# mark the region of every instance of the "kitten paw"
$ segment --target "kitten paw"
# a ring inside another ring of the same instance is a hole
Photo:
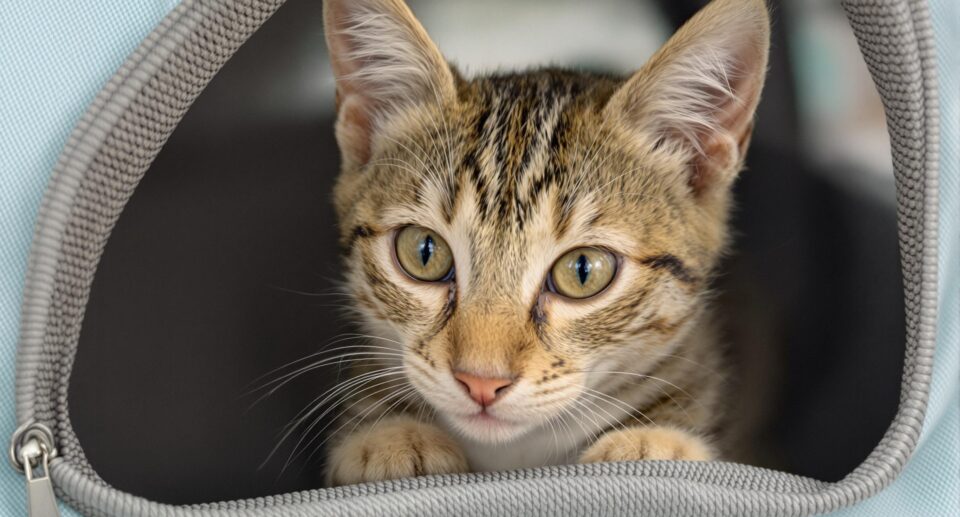
[[[642,460],[677,460],[706,461],[714,458],[714,453],[704,440],[687,432],[672,428],[655,426],[651,427],[636,427],[612,431],[605,434],[592,445],[581,456],[579,462],[584,463]]]
[[[333,486],[424,475],[464,472],[468,470],[467,460],[459,447],[445,432],[433,425],[421,423],[407,417],[397,417],[377,423],[373,428],[367,427],[356,431],[345,438],[331,451],[328,460],[328,485]]]

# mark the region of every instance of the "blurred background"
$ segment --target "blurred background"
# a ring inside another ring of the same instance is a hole
[[[323,454],[301,454],[284,470],[292,443],[264,464],[283,426],[334,380],[329,371],[310,371],[254,407],[244,394],[261,374],[314,352],[350,327],[338,312],[344,300],[327,295],[337,286],[339,259],[329,192],[338,170],[338,155],[332,133],[334,84],[325,49],[319,0],[289,0],[219,73],[184,119],[138,188],[111,237],[94,282],[69,393],[72,422],[90,462],[110,485],[160,501],[185,504],[272,494],[318,486]],[[882,106],[841,9],[830,0],[777,0],[770,2],[774,24],[770,71],[745,172],[736,185],[735,249],[722,268],[717,290],[738,394],[729,411],[745,430],[750,454],[736,459],[830,481],[840,479],[862,461],[883,435],[897,405],[904,336],[892,169]],[[552,64],[586,70],[627,73],[639,67],[669,35],[706,2],[698,0],[413,0],[409,4],[448,58],[469,75]]]

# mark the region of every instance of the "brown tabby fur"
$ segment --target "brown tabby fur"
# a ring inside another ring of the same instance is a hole
[[[553,69],[463,79],[443,58],[401,0],[326,0],[325,15],[327,37],[338,82],[338,139],[343,155],[343,169],[335,194],[349,291],[371,337],[355,376],[328,459],[328,481],[340,484],[426,474],[521,467],[560,462],[659,459],[707,460],[722,454],[723,375],[719,344],[709,322],[708,284],[727,243],[730,184],[741,167],[766,66],[768,23],[763,0],[716,0],[680,30],[642,69],[627,79]],[[544,290],[544,277],[561,254],[581,246],[601,247],[619,256],[619,271],[608,289],[591,298],[574,301]],[[450,244],[456,262],[454,281],[424,284],[402,273],[393,255],[393,234],[406,224],[431,228]],[[514,380],[507,393],[488,409],[495,423],[470,419],[480,410],[451,376],[454,371]]]

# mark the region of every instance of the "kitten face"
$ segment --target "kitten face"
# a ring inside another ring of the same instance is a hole
[[[335,196],[341,225],[348,285],[371,333],[396,342],[408,380],[445,421],[471,439],[487,442],[511,440],[562,415],[590,414],[591,396],[650,370],[690,328],[703,308],[702,293],[725,241],[729,184],[740,164],[766,58],[753,41],[730,46],[750,57],[750,75],[742,71],[746,58],[717,58],[717,71],[686,69],[680,58],[702,52],[696,28],[681,32],[642,70],[627,80],[551,70],[464,80],[450,70],[402,3],[370,1],[327,6],[326,24],[339,87],[339,138],[345,165]],[[478,399],[466,378],[497,379],[499,388]],[[400,42],[394,54],[382,47],[385,38]],[[668,89],[675,73],[686,92]],[[714,51],[725,40],[708,39]],[[733,25],[735,12],[721,19]]]
[[[348,263],[350,285],[371,326],[402,342],[410,380],[433,406],[466,435],[485,440],[508,439],[570,408],[585,388],[594,388],[606,376],[592,372],[605,359],[616,366],[629,354],[633,362],[657,359],[657,351],[680,332],[697,311],[697,296],[718,244],[704,241],[691,226],[701,217],[685,182],[666,182],[682,165],[665,152],[637,146],[603,123],[598,113],[615,87],[613,80],[550,72],[485,80],[463,85],[457,105],[407,114],[406,124],[388,133],[364,172],[345,180],[337,195],[348,197],[341,218],[353,236]],[[616,274],[603,291],[577,300],[549,289],[551,268],[567,252],[585,247],[602,248],[615,256]],[[397,232],[409,226],[429,228],[446,242],[454,257],[452,278],[427,283],[409,276],[396,257]],[[485,412],[454,379],[455,370],[514,382]]]

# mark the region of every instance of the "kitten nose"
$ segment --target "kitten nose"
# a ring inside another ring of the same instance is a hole
[[[499,378],[486,378],[462,372],[455,372],[454,377],[458,381],[466,388],[471,398],[479,404],[484,407],[491,405],[503,391],[512,384],[512,380]]]

